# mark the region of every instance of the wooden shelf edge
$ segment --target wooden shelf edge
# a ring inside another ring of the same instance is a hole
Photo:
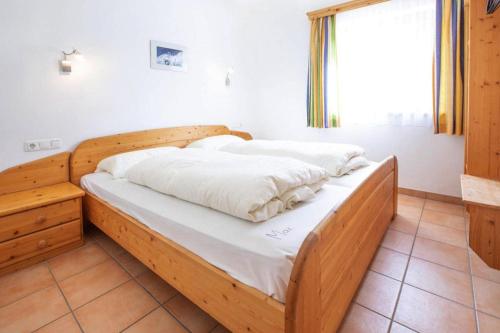
[[[82,189],[68,182],[36,188],[36,189],[21,191],[3,195],[0,196],[0,217],[9,215],[20,212],[45,206],[59,202],[82,197],[86,194]]]
[[[461,175],[462,200],[469,205],[474,205],[494,209],[500,209],[500,182],[494,180],[468,175]]]

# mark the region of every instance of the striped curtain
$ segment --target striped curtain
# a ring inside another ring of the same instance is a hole
[[[434,64],[434,125],[435,133],[445,133],[451,135],[463,135],[464,103],[464,0],[436,0],[436,42]]]
[[[496,9],[500,7],[500,0],[488,0],[487,11],[488,14],[492,14],[494,13]]]
[[[339,127],[340,121],[338,114],[337,100],[337,85],[336,76],[337,64],[336,35],[335,16],[331,16],[311,20],[310,45],[310,54],[308,80],[307,101],[307,122],[309,127],[322,128]]]

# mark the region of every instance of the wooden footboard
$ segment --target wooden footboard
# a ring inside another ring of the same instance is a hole
[[[285,332],[290,333],[315,332],[335,332],[338,328],[390,222],[397,212],[397,161],[395,157],[390,157],[383,162],[376,172],[359,187],[338,210],[327,218],[311,232],[299,251],[288,287],[285,314]]]

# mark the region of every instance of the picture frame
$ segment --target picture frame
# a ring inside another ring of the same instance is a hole
[[[150,65],[152,69],[168,70],[172,71],[183,72],[187,71],[187,48],[181,45],[159,41],[151,40],[150,43]]]

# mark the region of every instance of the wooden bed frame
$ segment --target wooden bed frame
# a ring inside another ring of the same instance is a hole
[[[235,332],[290,333],[317,332],[333,332],[337,330],[390,222],[397,212],[397,159],[389,156],[378,168],[336,211],[332,211],[308,236],[302,245],[295,262],[288,286],[285,305],[279,302],[256,289],[243,284],[186,249],[151,229],[92,194],[87,193],[84,200],[85,217],[167,282],[230,330]],[[87,140],[80,144],[73,153],[70,162],[70,176],[73,183],[79,185],[83,175],[93,172],[101,159],[117,153],[158,146],[177,146],[182,147],[195,140],[213,135],[230,134],[237,135],[248,140],[252,138],[249,133],[233,131],[224,126],[197,126],[159,129],[121,134]]]

